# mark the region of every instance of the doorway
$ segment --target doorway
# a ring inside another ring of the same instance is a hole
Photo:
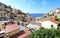
[[[0,38],[4,38],[2,37],[4,36],[0,37]]]

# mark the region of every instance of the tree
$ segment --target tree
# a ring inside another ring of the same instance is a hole
[[[56,17],[58,16],[55,16],[55,20],[57,21],[60,20]]]
[[[26,38],[60,38],[60,28],[58,29],[49,29],[39,28],[41,29],[34,31],[36,32],[32,32],[32,34],[31,34]]]
[[[12,7],[9,5],[8,7],[11,9]]]
[[[26,21],[25,17],[22,17],[22,21],[25,22],[26,22]]]
[[[54,16],[54,13],[52,13],[52,16]]]

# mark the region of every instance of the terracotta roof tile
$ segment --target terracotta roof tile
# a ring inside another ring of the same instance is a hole
[[[5,29],[7,33],[8,32],[11,32],[17,29],[19,29],[18,25],[16,24],[10,24],[12,25],[7,25]]]
[[[18,37],[16,38],[23,38],[29,35],[31,32],[27,30],[24,30],[25,33]]]
[[[27,22],[31,23],[30,22],[33,20],[28,19],[27,18]]]
[[[47,20],[51,20],[49,21],[56,23],[54,24],[58,24],[58,20],[57,22],[54,18],[50,18]]]

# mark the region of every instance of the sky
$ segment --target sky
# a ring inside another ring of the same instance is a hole
[[[23,11],[24,13],[28,13],[26,12],[31,13],[36,13],[34,14],[41,13],[39,14],[44,13],[48,13],[50,11],[60,7],[60,0],[0,0],[0,2],[1,2],[9,6],[9,5],[13,8],[19,9]]]

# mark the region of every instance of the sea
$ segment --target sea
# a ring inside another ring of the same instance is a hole
[[[43,16],[45,14],[30,14],[30,16],[37,17]]]

